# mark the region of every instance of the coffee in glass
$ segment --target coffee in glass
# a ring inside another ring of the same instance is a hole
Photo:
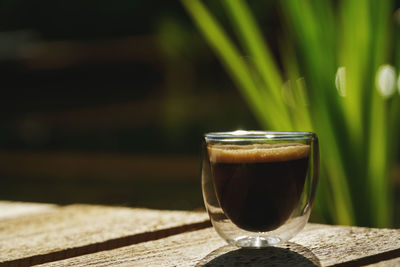
[[[226,239],[229,243],[244,247],[257,247],[275,244],[289,239],[304,226],[308,219],[315,190],[318,171],[318,144],[316,134],[297,132],[242,132],[218,133],[207,134],[205,138],[202,177],[204,201],[214,227],[220,235]]]

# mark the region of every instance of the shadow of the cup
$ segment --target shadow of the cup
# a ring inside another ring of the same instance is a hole
[[[288,242],[279,246],[273,247],[267,247],[259,249],[247,249],[226,245],[215,250],[202,259],[196,266],[205,266],[209,267],[224,266],[252,266],[256,267],[260,266],[320,266],[320,261],[309,249],[295,243]]]

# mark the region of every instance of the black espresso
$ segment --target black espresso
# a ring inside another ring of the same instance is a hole
[[[218,200],[226,216],[239,227],[246,230],[261,232],[273,230],[282,225],[289,217],[298,204],[304,185],[308,167],[310,145],[294,144],[287,145],[256,145],[236,146],[218,145],[208,146],[212,174]]]

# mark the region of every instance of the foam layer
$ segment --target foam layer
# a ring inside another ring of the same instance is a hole
[[[307,157],[310,152],[310,146],[305,144],[290,143],[292,144],[266,144],[244,145],[210,145],[207,147],[211,163],[249,163],[272,162],[286,161],[299,159]]]

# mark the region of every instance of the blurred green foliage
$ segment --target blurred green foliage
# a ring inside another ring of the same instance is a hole
[[[314,210],[320,221],[342,224],[385,227],[393,226],[396,206],[394,202],[394,183],[390,173],[396,160],[400,129],[400,94],[398,72],[400,65],[400,51],[399,28],[394,16],[394,3],[390,0],[299,1],[295,0],[269,1],[266,9],[253,9],[243,0],[210,2],[198,0],[181,0],[187,11],[234,81],[256,117],[264,128],[270,130],[285,130],[314,131],[319,135],[321,147],[321,177]],[[255,18],[264,10],[264,16],[272,17],[280,23],[260,26]],[[269,25],[276,30],[272,33],[266,29]]]

